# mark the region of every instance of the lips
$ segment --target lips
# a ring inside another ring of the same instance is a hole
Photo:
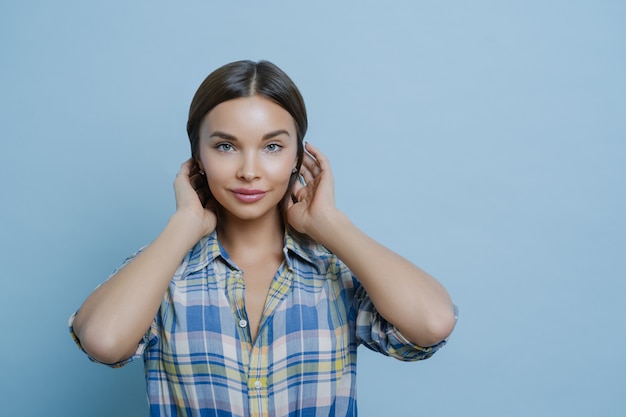
[[[246,203],[250,203],[258,201],[265,196],[266,192],[261,190],[256,189],[240,188],[231,190],[231,191],[235,197],[240,201]]]

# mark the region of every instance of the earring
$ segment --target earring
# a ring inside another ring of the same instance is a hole
[[[297,167],[294,167],[292,171],[292,174],[294,174],[298,172],[298,171]]]
[[[199,170],[199,174],[203,176],[205,175],[205,172],[201,170]]]

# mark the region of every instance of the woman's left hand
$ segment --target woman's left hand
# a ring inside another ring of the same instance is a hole
[[[298,180],[294,185],[292,193],[296,201],[290,200],[287,211],[287,219],[290,225],[295,228],[298,232],[306,234],[318,242],[320,237],[324,234],[323,228],[328,226],[333,216],[337,211],[335,204],[334,189],[334,180],[328,159],[315,147],[307,143],[305,147],[306,150],[300,171],[306,185],[301,184]]]
[[[296,230],[307,235],[338,257],[359,280],[376,307],[377,311],[391,323],[409,340],[421,346],[433,346],[449,336],[455,324],[454,306],[445,288],[429,275],[413,264],[372,239],[355,226],[347,217],[335,207],[334,190],[334,182],[329,162],[323,154],[313,146],[307,144],[306,149],[310,154],[305,154],[301,171],[307,186],[297,183],[293,189],[293,194],[296,199],[296,203],[290,203],[287,210],[287,220]]]

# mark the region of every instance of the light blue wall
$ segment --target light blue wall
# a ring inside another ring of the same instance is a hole
[[[359,383],[361,416],[626,416],[626,302],[626,3],[622,1],[556,1],[348,2],[281,2],[267,1],[204,1],[13,1],[0,4],[0,257],[3,328],[0,345],[0,394],[3,416],[140,416],[146,411],[141,363],[116,371],[92,364],[73,346],[66,328],[67,318],[97,284],[129,254],[155,237],[174,208],[171,183],[180,163],[187,158],[186,114],[191,96],[202,79],[216,67],[237,58],[270,59],[285,69],[302,89],[311,115],[308,140],[326,152],[334,166],[339,206],[368,233],[425,268],[445,284],[462,310],[460,322],[447,348],[425,363],[407,364],[361,351]]]

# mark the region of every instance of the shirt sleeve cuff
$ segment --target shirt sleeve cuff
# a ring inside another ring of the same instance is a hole
[[[138,345],[137,349],[134,354],[130,357],[122,361],[110,364],[111,363],[105,363],[98,360],[93,357],[87,352],[86,352],[81,343],[73,328],[73,323],[77,313],[77,311],[70,316],[68,323],[69,331],[72,338],[78,347],[92,362],[105,365],[114,368],[119,368],[129,363],[138,357],[142,356],[145,349],[147,345],[148,337],[148,333],[144,336]]]

